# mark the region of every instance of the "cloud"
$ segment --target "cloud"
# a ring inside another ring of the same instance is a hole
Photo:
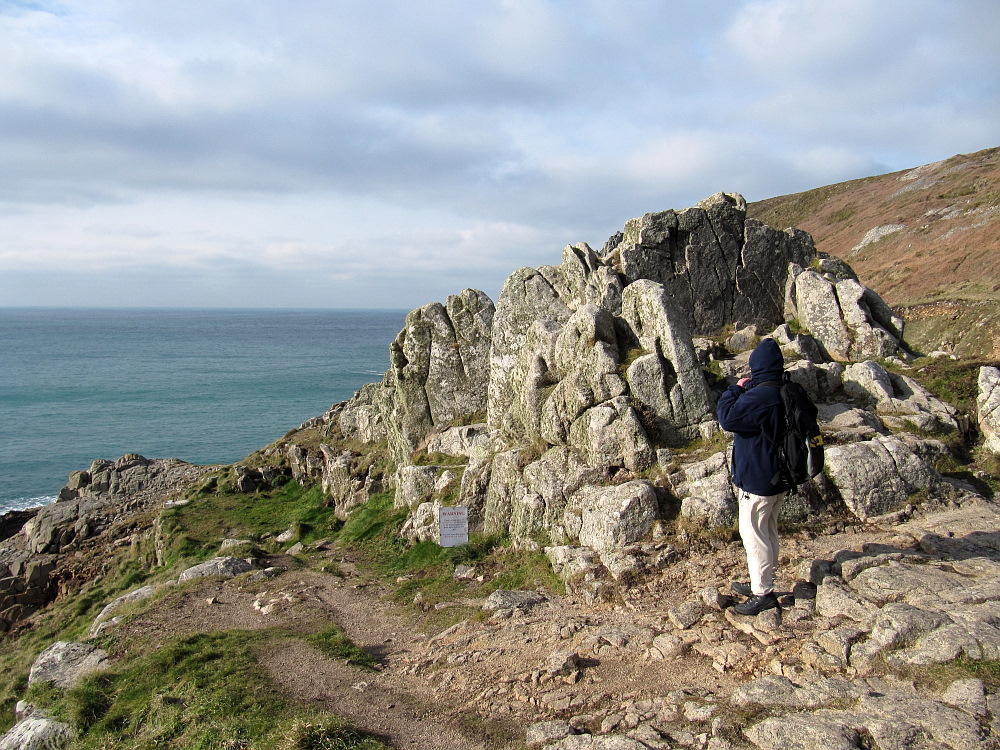
[[[584,240],[598,247],[632,215],[691,204],[719,190],[741,191],[753,200],[995,146],[1000,56],[990,35],[1000,20],[994,0],[849,0],[834,4],[803,0],[762,0],[656,3],[645,0],[514,0],[401,2],[230,0],[141,3],[134,0],[43,0],[0,7],[0,237],[0,274],[21,274],[22,282],[3,291],[13,303],[86,297],[84,287],[110,301],[127,289],[188,305],[200,293],[219,304],[296,300],[418,301],[456,284],[498,290],[503,277],[520,265],[556,262],[562,245]],[[60,284],[40,282],[46,268]]]

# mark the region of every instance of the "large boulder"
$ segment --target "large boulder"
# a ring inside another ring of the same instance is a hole
[[[644,480],[634,480],[620,485],[610,486],[584,486],[569,499],[564,516],[564,524],[569,538],[578,540],[580,544],[601,551],[612,550],[639,541],[649,533],[654,521],[660,517],[656,494],[651,484]]]
[[[876,294],[853,279],[842,279],[810,269],[805,269],[793,264],[788,275],[792,280],[788,287],[788,304],[797,319],[823,347],[827,355],[838,360],[862,359],[869,357],[883,359],[898,353],[902,323],[900,319],[885,312],[890,308]]]
[[[191,567],[181,573],[178,580],[182,582],[203,577],[209,577],[232,578],[252,570],[254,566],[248,559],[229,557],[218,557]]]
[[[977,405],[979,413],[979,424],[985,439],[985,447],[996,453],[1000,453],[1000,369],[993,367],[981,367],[978,379],[979,391],[977,399]]]
[[[435,487],[440,470],[438,466],[403,466],[398,470],[394,503],[395,508],[407,508],[414,509],[422,503],[430,501],[435,493]]]
[[[638,414],[625,397],[619,397],[590,409],[572,424],[569,442],[585,459],[588,463],[610,472],[622,468],[638,472],[647,468],[654,462],[655,454]]]
[[[826,469],[848,508],[854,515],[863,520],[895,510],[905,504],[912,494],[920,490],[929,490],[941,481],[941,477],[933,467],[933,460],[946,452],[945,446],[938,441],[923,441],[895,436],[878,436],[871,440],[830,447],[825,452]]]
[[[68,689],[75,687],[85,677],[91,673],[107,669],[110,664],[107,652],[92,645],[63,641],[57,641],[41,653],[36,659],[29,672],[28,684],[49,683],[59,688]]]
[[[672,491],[681,501],[681,515],[697,523],[713,527],[731,526],[735,523],[738,511],[737,502],[734,492],[726,454],[719,452],[704,460],[686,465],[669,477]]]
[[[440,453],[450,456],[481,460],[489,456],[493,451],[493,443],[487,426],[484,422],[476,424],[457,426],[447,428],[430,436],[427,445],[427,453]]]
[[[20,721],[0,738],[0,750],[57,750],[68,747],[74,738],[73,729],[68,725],[41,714],[35,714]]]

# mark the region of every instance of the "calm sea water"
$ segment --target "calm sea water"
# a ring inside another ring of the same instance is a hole
[[[380,380],[388,365],[388,346],[403,326],[406,311],[353,311],[42,309],[0,308],[0,511],[49,503],[65,484],[69,471],[87,469],[95,458],[114,459],[129,452],[152,458],[174,457],[198,464],[233,463],[353,394],[363,384]]]

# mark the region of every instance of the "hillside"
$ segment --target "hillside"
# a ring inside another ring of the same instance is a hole
[[[965,356],[997,357],[1000,328],[1000,312],[996,303],[1000,289],[1000,265],[995,262],[1000,245],[1000,149],[994,148],[894,173],[860,179],[748,204],[748,215],[777,228],[794,226],[811,233],[819,250],[844,259],[858,272],[861,282],[875,289],[906,318],[909,326],[906,338],[911,345],[924,351],[943,348]]]
[[[718,193],[691,208],[647,213],[628,222],[598,253],[585,244],[565,247],[558,265],[517,269],[496,301],[472,288],[412,311],[390,348],[390,366],[383,378],[233,465],[204,467],[132,454],[71,473],[56,502],[0,526],[0,730],[0,750],[167,747],[254,750],[383,750],[387,747],[578,750],[774,750],[795,747],[865,750],[997,748],[1000,740],[1000,372],[992,363],[912,356],[901,339],[905,321],[846,262],[819,252],[806,231],[777,229],[749,216],[742,195]],[[776,606],[755,616],[740,614],[732,582],[747,575],[728,451],[731,437],[716,418],[719,398],[749,392],[737,387],[762,336],[816,405],[826,445],[824,470],[782,502]],[[443,517],[468,514],[469,542],[442,548]]]

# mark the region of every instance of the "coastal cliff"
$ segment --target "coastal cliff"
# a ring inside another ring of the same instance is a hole
[[[479,717],[529,726],[527,742],[554,748],[786,747],[798,731],[817,747],[892,747],[892,737],[912,737],[904,747],[992,747],[993,688],[968,677],[935,694],[906,676],[916,667],[965,659],[1000,661],[998,516],[993,504],[1000,369],[976,367],[978,395],[971,403],[948,404],[924,383],[954,359],[909,351],[903,319],[842,260],[820,253],[806,232],[775,229],[749,217],[741,195],[718,193],[692,208],[651,213],[632,220],[598,252],[583,243],[564,248],[560,264],[514,271],[495,302],[473,289],[412,311],[391,347],[386,376],[232,467],[206,467],[131,455],[72,474],[57,503],[9,523],[0,546],[0,625],[13,639],[39,632],[45,610],[101,582],[106,592],[76,654],[106,669],[156,616],[141,606],[211,586],[209,600],[246,599],[257,613],[295,613],[310,586],[326,616],[348,606],[344,585],[353,573],[303,578],[302,566],[363,565],[366,535],[384,534],[391,550],[426,550],[438,537],[438,509],[463,505],[475,539],[503,554],[545,560],[548,583],[502,589],[503,575],[447,560],[474,606],[407,590],[419,611],[467,612],[432,638],[414,638],[383,662],[382,688],[433,672],[430,700],[456,696]],[[782,565],[794,563],[780,609],[756,620],[732,614],[726,580],[742,570],[728,460],[730,441],[713,417],[723,387],[748,373],[748,352],[766,335],[780,343],[789,375],[819,404],[827,470],[782,508],[782,523],[794,534]],[[671,664],[686,675],[682,686],[653,678],[644,691],[600,670],[602,662],[649,671]],[[71,725],[50,718],[59,742],[70,742]],[[414,586],[426,573],[406,572],[395,583]],[[64,647],[41,662],[72,663]],[[18,725],[42,719],[25,707]],[[747,716],[726,720],[724,705]],[[387,608],[366,623],[394,616]]]

